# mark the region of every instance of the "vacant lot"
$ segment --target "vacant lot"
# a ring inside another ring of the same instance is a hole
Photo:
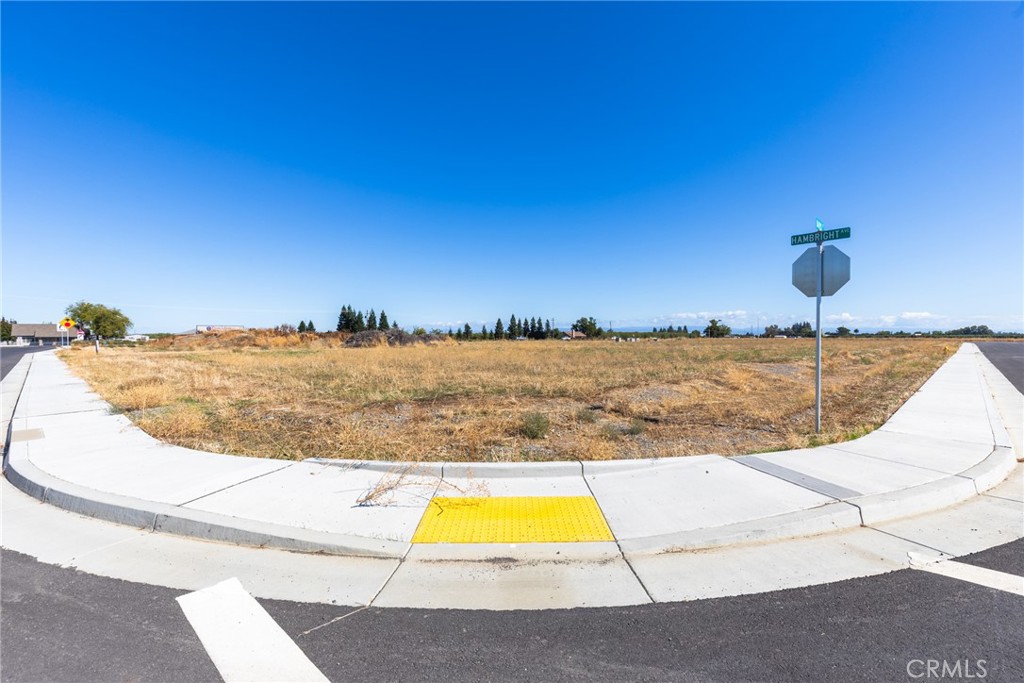
[[[323,342],[290,337],[269,348],[191,348],[75,350],[62,353],[73,369],[119,410],[158,439],[202,450],[279,458],[327,457],[373,459],[498,461],[631,458],[712,453],[728,455],[800,447],[853,438],[880,426],[957,348],[957,342],[935,340],[826,339],[822,436],[813,434],[814,342],[801,339],[686,339],[619,343],[595,341],[481,342],[395,348],[334,348]]]

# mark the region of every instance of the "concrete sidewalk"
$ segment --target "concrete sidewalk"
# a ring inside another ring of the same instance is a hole
[[[992,395],[999,392],[1013,399],[999,380],[1008,383],[971,344],[966,343],[881,429],[861,439],[814,449],[727,458],[714,455],[633,461],[508,464],[415,464],[322,460],[296,462],[218,455],[171,446],[153,439],[116,414],[51,352],[27,356],[3,384],[6,407],[24,380],[12,421],[6,475],[17,487],[36,498],[65,509],[142,528],[255,546],[373,557],[402,558],[410,552],[413,535],[433,496],[594,497],[621,552],[655,554],[814,534],[883,522],[945,507],[985,491],[1003,480],[1015,465],[1014,447]],[[463,555],[467,549],[444,543],[429,553]],[[357,502],[376,488],[380,494],[366,504]]]
[[[531,607],[631,604],[704,597],[875,573],[904,567],[907,551],[954,555],[1022,537],[1020,474],[983,497],[1015,468],[1015,457],[1003,417],[1020,433],[1021,396],[972,345],[965,345],[880,430],[858,440],[815,449],[728,458],[713,455],[640,461],[530,464],[405,464],[312,460],[292,462],[217,455],[171,446],[154,440],[117,415],[51,353],[32,354],[4,380],[4,410],[24,381],[11,426],[6,478],[27,494],[60,508],[121,523],[130,542],[153,546],[153,531],[253,546],[334,554],[347,561],[345,578],[361,596],[353,604],[453,607],[504,605]],[[425,514],[437,514],[437,501],[464,499],[594,501],[611,535],[606,541],[523,543],[412,542]],[[32,512],[9,494],[4,501],[5,515]],[[814,568],[818,557],[829,557],[828,567]],[[59,533],[45,524],[35,535]],[[357,502],[375,491],[367,505]]]

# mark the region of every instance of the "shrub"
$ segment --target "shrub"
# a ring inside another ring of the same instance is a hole
[[[547,433],[550,427],[550,419],[544,413],[532,412],[524,415],[522,419],[522,423],[520,427],[520,433],[528,438],[533,439],[543,438]]]

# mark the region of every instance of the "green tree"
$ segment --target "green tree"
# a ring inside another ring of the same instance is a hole
[[[371,309],[367,318],[366,323],[367,329],[373,330],[377,330],[378,324],[377,317],[374,309]]]
[[[377,329],[382,331],[386,331],[389,327],[388,319],[385,311],[382,310],[378,321],[378,325]]]
[[[552,329],[551,324],[549,319],[546,318],[544,328],[544,338],[552,338]]]
[[[356,317],[353,307],[346,305],[342,307],[338,320],[337,331],[342,332],[356,332]]]
[[[307,327],[305,321],[300,321],[299,326],[298,324],[297,330],[299,333],[303,333],[307,331]]]
[[[953,336],[990,336],[995,333],[986,325],[973,325],[951,330],[946,334]]]
[[[67,307],[66,314],[82,327],[90,330],[93,334],[108,338],[123,337],[132,326],[132,322],[122,311],[99,304],[94,304],[84,301],[80,301]]]
[[[851,335],[851,330],[844,326],[839,326],[837,329],[837,335],[842,337]]]
[[[0,318],[0,341],[13,341],[12,332],[12,324],[16,321],[9,321],[4,318]]]
[[[469,323],[467,322],[464,326],[462,336],[464,340],[468,341],[472,340],[472,331]]]
[[[362,312],[358,312],[355,317],[353,325],[353,332],[360,332],[366,330],[366,324]]]
[[[312,320],[309,320],[307,324],[307,332],[315,333],[316,329],[314,324]]]
[[[572,330],[581,332],[588,337],[598,337],[603,334],[603,330],[597,325],[596,320],[592,317],[580,317],[572,326]]]
[[[704,335],[708,337],[719,338],[727,336],[731,334],[731,329],[729,326],[722,324],[716,319],[711,319],[708,326],[704,329]]]
[[[494,329],[494,335],[496,339],[503,339],[505,334],[504,330],[504,326],[502,321],[499,317],[496,322]]]
[[[511,340],[518,336],[518,323],[515,315],[511,315],[509,319],[508,330],[508,336]]]

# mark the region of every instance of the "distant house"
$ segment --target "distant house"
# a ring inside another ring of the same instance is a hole
[[[66,333],[58,329],[56,323],[29,324],[16,323],[12,324],[11,336],[15,339],[15,344],[20,345],[46,344],[58,342],[66,338]],[[75,339],[80,331],[76,327],[70,330],[71,338]]]
[[[580,331],[571,330],[564,334],[562,338],[563,341],[568,341],[576,339],[585,339],[586,335]]]

